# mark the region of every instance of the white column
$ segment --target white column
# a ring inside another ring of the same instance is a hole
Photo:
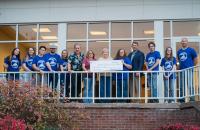
[[[66,37],[67,33],[66,35],[67,30],[67,26],[66,23],[59,23],[58,26],[58,48],[57,53],[60,54],[61,54],[62,50],[65,49],[66,49]]]
[[[154,21],[154,35],[156,47],[156,50],[160,52],[161,56],[162,59],[164,56],[164,47],[163,32],[163,21]],[[164,95],[164,90],[163,79],[163,75],[160,73],[157,80],[158,82],[157,81],[158,85],[157,85],[158,87],[158,97],[163,97]],[[160,69],[159,67],[159,70],[163,70],[162,69],[159,64]],[[162,101],[161,99],[160,101]]]

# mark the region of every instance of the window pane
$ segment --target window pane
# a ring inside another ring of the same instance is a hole
[[[176,36],[200,36],[200,21],[176,21],[178,22],[173,22],[173,35]]]
[[[109,44],[108,41],[92,41],[94,42],[89,42],[88,45],[88,50],[93,50],[93,51],[95,54],[95,56],[97,59],[102,56],[102,49],[105,48],[109,48]]]
[[[20,56],[22,60],[24,59],[27,54],[29,48],[32,47],[36,50],[36,43],[19,43],[18,46],[20,50]]]
[[[16,39],[16,26],[4,25],[0,25],[0,40],[3,41],[10,41],[8,40],[12,41],[15,41]]]
[[[111,55],[114,59],[116,55],[118,50],[121,49],[125,49],[127,55],[130,53],[131,49],[131,41],[112,41],[111,48],[112,53],[111,54]]]
[[[57,25],[40,25],[39,39],[42,40],[57,40],[58,38],[58,29]]]
[[[171,47],[171,40],[164,40],[164,52],[167,47]],[[176,55],[176,54],[175,53],[175,55]]]
[[[104,39],[108,38],[109,33],[108,35],[109,26],[108,23],[92,23],[90,24],[89,25],[89,32],[88,36],[89,34],[89,39]]]
[[[86,39],[87,28],[86,30],[87,27],[86,24],[68,24],[67,29],[67,35],[68,33],[67,38],[70,39]]]
[[[20,40],[36,40],[37,34],[37,26],[35,25],[20,25],[19,28],[19,37],[18,35],[19,39]]]
[[[138,49],[144,53],[145,55],[149,52],[148,45],[149,41],[147,40],[141,40],[137,41],[138,43]]]
[[[112,23],[112,36],[111,34],[112,38],[131,38],[131,23]]]
[[[188,42],[188,46],[194,48],[192,49],[196,49],[195,50],[199,55],[199,48],[200,50],[199,42]],[[177,42],[176,45],[176,53],[181,47],[182,49],[182,46],[180,42]]]
[[[15,43],[0,43],[0,53],[1,51],[0,60],[0,65],[1,63],[0,67],[0,71],[2,72],[5,70],[3,69],[4,59],[5,57],[11,55],[12,50],[15,48]]]
[[[152,22],[145,22],[141,23],[140,22],[136,23],[133,23],[133,37],[136,38],[153,38],[154,36],[154,23]]]
[[[164,37],[170,37],[170,22],[168,21],[166,22],[164,22]]]
[[[47,53],[50,52],[50,45],[52,45],[53,44],[58,46],[59,48],[59,44],[56,42],[40,42],[38,46],[38,51],[40,46],[45,46],[47,50],[46,51]],[[57,50],[58,50],[58,49],[57,48]]]
[[[67,47],[68,55],[72,53],[73,51],[74,53],[74,46],[76,43],[80,44],[81,48],[81,52],[85,54],[86,52],[86,42],[67,42]]]

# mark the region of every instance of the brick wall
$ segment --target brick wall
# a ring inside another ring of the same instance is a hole
[[[165,125],[168,123],[179,123],[196,125],[200,126],[200,114],[196,109],[192,107],[188,107],[180,109],[180,106],[177,104],[142,104],[94,104],[96,105],[91,105],[79,107],[78,109],[74,109],[78,107],[69,106],[71,112],[75,115],[78,113],[79,117],[79,120],[78,118],[74,118],[74,124],[78,126],[77,130],[136,130],[151,130],[158,129],[160,126]],[[80,118],[81,114],[82,118]]]

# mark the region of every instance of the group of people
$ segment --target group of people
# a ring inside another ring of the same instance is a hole
[[[108,72],[99,74],[99,97],[102,99],[98,101],[104,103],[110,102],[109,98],[112,97],[112,87],[111,82],[114,82],[116,87],[116,97],[121,98],[120,102],[125,102],[128,100],[123,100],[123,98],[130,97],[139,97],[140,93],[141,84],[140,80],[144,73],[138,71],[143,71],[144,66],[145,64],[148,73],[147,78],[148,86],[150,87],[152,100],[149,102],[158,102],[158,90],[157,81],[159,68],[159,64],[165,72],[166,71],[163,75],[164,83],[164,96],[173,98],[175,93],[175,84],[176,74],[169,71],[173,71],[177,69],[177,61],[178,59],[179,65],[179,69],[183,69],[197,65],[197,55],[196,51],[192,48],[188,46],[188,38],[182,38],[181,42],[182,48],[179,49],[177,53],[177,59],[173,55],[171,46],[166,48],[164,57],[161,60],[161,56],[159,52],[155,50],[155,42],[148,42],[149,53],[145,56],[143,52],[139,49],[139,45],[137,41],[133,41],[131,45],[132,50],[127,56],[125,49],[119,49],[115,57],[113,58],[109,56],[109,48],[102,48],[102,56],[96,60],[95,54],[91,49],[86,53],[86,57],[81,51],[81,47],[80,44],[74,44],[74,52],[68,56],[67,50],[62,50],[61,56],[56,53],[57,46],[53,45],[50,45],[50,52],[46,53],[47,48],[44,46],[40,46],[39,49],[38,55],[35,54],[34,48],[29,48],[26,56],[22,62],[20,56],[20,52],[19,48],[13,49],[11,55],[6,57],[4,61],[4,67],[7,72],[19,72],[22,66],[24,71],[31,72],[35,71],[40,73],[35,77],[29,73],[25,76],[28,82],[29,81],[34,78],[37,78],[40,83],[42,74],[44,82],[51,86],[53,90],[56,90],[59,79],[60,81],[60,86],[64,86],[64,96],[71,97],[79,97],[82,93],[81,83],[83,82],[84,85],[83,96],[84,97],[83,102],[88,103],[92,103],[93,91],[93,83],[95,82],[96,76],[94,73],[90,72],[90,61],[103,60],[103,61],[116,60],[121,60],[123,65],[123,70],[128,72],[118,73],[114,73]],[[7,75],[7,79],[15,80],[19,79],[19,73],[10,73]],[[180,89],[180,97],[184,96],[184,83],[186,82],[181,82]],[[181,73],[180,77],[186,77],[185,73]],[[174,98],[169,100],[166,100],[166,102],[173,102]],[[131,74],[128,71],[137,71]],[[190,89],[193,89],[193,86],[189,86]],[[75,70],[78,73],[74,73]],[[84,71],[85,73],[79,72]],[[187,80],[192,82],[192,80]]]

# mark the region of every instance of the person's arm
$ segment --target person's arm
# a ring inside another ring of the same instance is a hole
[[[37,64],[32,64],[32,66],[33,70],[37,71],[41,71],[40,70],[36,65]]]
[[[194,58],[194,65],[196,66],[198,63],[198,58],[196,58],[198,57]]]
[[[151,71],[157,66],[159,65],[160,59],[157,59],[155,64],[149,69],[147,70]]]
[[[26,63],[24,63],[23,62],[22,67],[25,71],[31,71],[26,65]]]
[[[49,71],[53,71],[49,62],[46,62],[46,65]]]
[[[123,65],[130,70],[131,69],[132,69],[131,61],[129,59],[125,59],[124,61],[123,59]]]

